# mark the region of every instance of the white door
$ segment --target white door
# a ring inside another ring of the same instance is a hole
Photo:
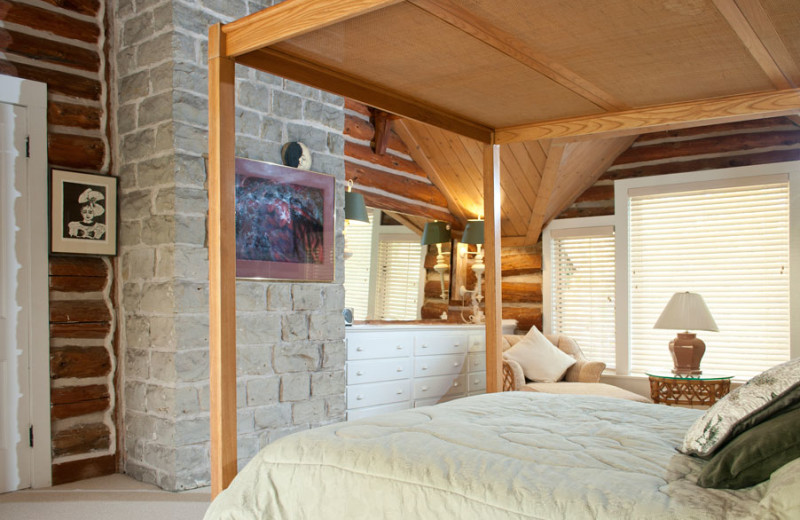
[[[26,155],[27,119],[26,108],[0,102],[0,384],[0,405],[3,409],[0,426],[0,492],[30,487],[31,450],[28,433],[31,423],[28,396],[29,353],[27,305],[20,305],[20,298],[26,299],[26,287],[20,287],[20,271],[30,265],[28,257],[27,237],[21,236],[19,219],[27,213],[26,200],[21,196],[26,190],[18,185],[26,180]]]

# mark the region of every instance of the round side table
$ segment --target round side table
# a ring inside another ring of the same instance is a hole
[[[729,392],[732,375],[708,373],[694,374],[673,374],[671,369],[646,372],[649,378],[651,394],[651,398],[654,403],[662,403],[668,405],[697,406],[710,406]]]

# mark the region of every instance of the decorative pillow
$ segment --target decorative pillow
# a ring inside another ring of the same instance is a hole
[[[504,356],[519,363],[527,379],[540,382],[555,382],[561,379],[568,368],[575,364],[576,360],[553,345],[536,327],[532,327],[526,336],[510,348],[504,352]]]
[[[742,432],[800,402],[800,357],[771,368],[763,372],[732,392],[716,403],[690,427],[679,450],[683,453],[705,457],[710,456],[726,442]]]
[[[771,418],[738,435],[717,452],[703,468],[698,478],[698,485],[708,488],[729,489],[739,489],[755,485],[769,478],[774,471],[800,456],[800,406],[795,406],[790,410]]]
[[[795,460],[785,465],[773,473],[770,478],[765,495],[760,501],[760,505],[764,507],[774,514],[780,519],[795,519],[800,518],[800,458]]]

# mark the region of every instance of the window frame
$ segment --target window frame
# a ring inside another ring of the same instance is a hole
[[[789,215],[790,241],[789,245],[790,273],[789,289],[790,293],[790,358],[800,357],[800,327],[791,325],[800,321],[800,237],[796,236],[800,229],[800,161],[787,162],[662,175],[614,181],[615,199],[616,263],[616,375],[642,376],[643,374],[631,373],[631,332],[630,321],[631,309],[629,251],[629,216],[631,195],[645,193],[662,193],[767,182],[781,175],[788,177],[790,202]]]

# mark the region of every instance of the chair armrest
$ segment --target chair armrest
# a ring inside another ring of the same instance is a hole
[[[595,383],[599,382],[602,372],[606,369],[606,364],[600,361],[578,360],[575,364],[568,369],[563,380],[569,382],[576,382]]]
[[[513,360],[503,359],[503,391],[513,391],[520,390],[525,384],[525,379],[523,371],[519,363]]]

